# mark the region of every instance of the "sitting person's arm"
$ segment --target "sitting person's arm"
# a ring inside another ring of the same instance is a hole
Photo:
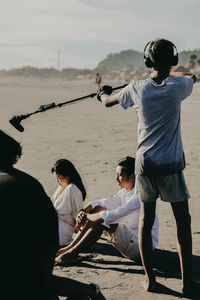
[[[92,222],[102,223],[104,221],[103,219],[102,222],[99,222],[99,216],[96,215],[96,218],[94,213],[91,215],[94,215],[90,218],[87,218],[87,215],[91,213],[95,207],[99,206],[106,209],[107,210],[112,210],[118,208],[121,204],[121,200],[120,196],[121,190],[115,194],[110,196],[106,198],[101,199],[90,202],[88,206],[81,210],[80,211],[76,219],[76,230],[79,231],[82,225],[83,226],[84,225],[87,219],[91,221]],[[97,221],[96,219],[97,217]]]
[[[128,216],[132,214],[134,210],[139,210],[140,208],[140,200],[137,198],[133,198],[124,205],[109,211],[107,210],[102,211],[98,214],[100,215],[99,218],[101,217],[104,221],[102,225],[109,227],[109,224],[114,224],[116,223],[125,221],[127,217]]]
[[[110,107],[115,105],[118,104],[119,104],[118,97],[119,93],[114,94],[110,95],[104,94],[101,96],[101,101],[106,107]]]
[[[140,208],[140,200],[137,198],[132,198],[131,200],[124,205],[122,206],[120,206],[112,210],[104,210],[100,212],[92,214],[86,214],[86,216],[87,220],[97,224],[103,223],[101,224],[105,226],[109,228],[109,224],[114,224],[119,222],[123,222],[123,220],[125,220],[128,215],[132,214],[134,210],[139,210]]]

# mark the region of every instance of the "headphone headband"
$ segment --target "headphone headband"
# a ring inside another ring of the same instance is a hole
[[[143,53],[144,51],[144,59],[146,59],[147,58],[145,54],[146,50],[148,46],[152,41],[150,41],[145,45],[144,49]]]

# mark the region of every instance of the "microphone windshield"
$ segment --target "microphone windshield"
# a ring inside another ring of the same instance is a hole
[[[20,123],[22,119],[20,116],[14,116],[14,117],[9,120],[9,121],[13,127],[14,126],[18,131],[23,132],[24,130],[24,129],[22,125]]]

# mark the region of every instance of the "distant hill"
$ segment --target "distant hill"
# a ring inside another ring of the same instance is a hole
[[[138,69],[142,67],[144,67],[143,54],[137,51],[133,50],[125,50],[118,53],[112,53],[108,55],[105,59],[99,62],[96,69],[100,70],[98,71],[115,70],[120,70],[128,68],[126,67],[131,67],[134,69]]]
[[[133,50],[125,50],[118,53],[112,53],[107,56],[104,60],[100,61],[96,68],[100,71],[115,70],[121,70],[126,69],[131,67],[136,70],[142,68],[144,68],[144,64],[143,53]],[[185,65],[189,63],[190,59],[190,55],[194,54],[197,56],[197,60],[200,60],[200,49],[195,50],[183,51],[179,53],[179,64],[181,65]]]

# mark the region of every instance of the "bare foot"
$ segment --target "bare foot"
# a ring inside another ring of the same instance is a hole
[[[151,282],[147,281],[142,281],[141,284],[146,291],[149,292],[154,292],[156,290],[157,284],[155,280]]]
[[[68,253],[64,254],[61,255],[56,257],[55,260],[55,265],[61,265],[69,263],[77,262],[78,260],[78,256],[76,256],[72,255],[69,251]]]

